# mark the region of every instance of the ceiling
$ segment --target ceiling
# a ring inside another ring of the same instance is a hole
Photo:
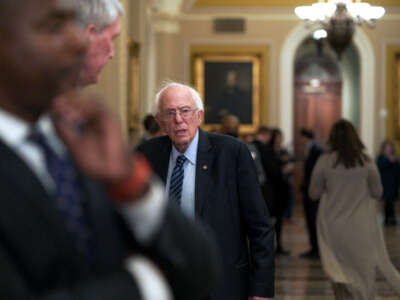
[[[305,5],[309,5],[313,3],[317,2],[317,0],[301,0],[303,1],[295,0],[195,0],[194,7],[202,8],[211,7],[281,7]],[[367,2],[372,5],[387,6],[400,6],[400,0],[372,0],[368,1],[362,1]]]

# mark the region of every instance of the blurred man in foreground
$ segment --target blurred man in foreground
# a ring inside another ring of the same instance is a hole
[[[0,50],[0,187],[2,198],[0,206],[0,299],[86,300],[97,299],[141,300],[160,299],[201,299],[208,291],[216,275],[213,244],[203,230],[183,217],[166,203],[160,185],[154,180],[150,169],[141,157],[132,158],[123,143],[118,124],[100,103],[78,94],[65,95],[54,101],[55,97],[76,86],[96,82],[98,73],[112,54],[105,58],[105,50],[92,62],[96,55],[92,52],[110,44],[112,37],[118,35],[118,17],[123,10],[118,10],[102,28],[93,22],[83,23],[82,7],[78,12],[73,1],[41,0],[2,0],[0,4],[0,36],[2,43]],[[117,2],[109,0],[97,1],[82,0],[78,2],[88,4],[89,11],[101,11],[101,5],[114,12]],[[76,22],[77,12],[84,35]]]

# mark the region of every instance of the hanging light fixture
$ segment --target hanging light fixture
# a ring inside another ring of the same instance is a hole
[[[324,1],[320,0],[320,1],[309,6],[300,6],[295,8],[295,14],[300,18],[311,24],[319,24],[328,32],[327,40],[338,56],[340,58],[344,50],[347,48],[351,41],[355,29],[355,25],[361,25],[365,24],[370,27],[374,27],[377,20],[381,18],[385,12],[385,8],[378,6],[372,6],[368,3],[359,1],[354,2],[350,0],[330,0]]]

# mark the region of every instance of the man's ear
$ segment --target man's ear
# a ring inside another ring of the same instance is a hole
[[[198,111],[198,114],[200,123],[200,125],[203,120],[204,116],[204,111],[200,110],[202,111]]]
[[[97,35],[98,33],[94,24],[90,24],[87,26],[86,27],[84,31],[84,34],[87,38],[91,40],[92,39],[93,39],[98,36]]]
[[[163,128],[163,123],[161,119],[159,118],[159,114],[157,113],[154,117],[156,121],[160,127],[162,130]]]

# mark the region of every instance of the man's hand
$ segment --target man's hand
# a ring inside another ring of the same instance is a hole
[[[123,141],[120,127],[118,122],[112,115],[105,105],[93,97],[73,92],[62,96],[55,100],[52,108],[52,112],[55,126],[59,135],[69,150],[74,160],[82,171],[103,181],[108,183],[119,182],[130,175],[132,168],[132,162],[131,157]]]
[[[247,299],[249,300],[272,300],[272,298],[268,298],[260,297],[252,296]]]

